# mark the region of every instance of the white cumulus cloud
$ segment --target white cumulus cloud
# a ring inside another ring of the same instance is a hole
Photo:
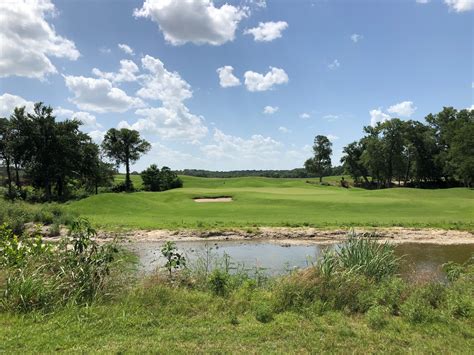
[[[133,56],[135,55],[134,51],[131,47],[126,44],[118,44],[118,48],[124,52],[125,53],[129,55]]]
[[[377,123],[378,122],[384,122],[391,119],[390,115],[387,114],[383,112],[381,108],[377,108],[379,109],[374,109],[369,112],[371,120],[371,126],[375,126]]]
[[[275,113],[279,110],[279,107],[277,106],[265,106],[263,112],[265,114],[271,115]]]
[[[5,93],[0,96],[0,117],[9,117],[13,112],[14,108],[21,107],[25,106],[26,112],[32,112],[34,107],[34,103],[23,98],[19,96],[10,94],[9,93]]]
[[[394,115],[397,115],[401,117],[411,117],[417,109],[414,105],[412,101],[405,101],[393,105],[388,108],[387,111],[388,112]]]
[[[270,137],[265,137],[261,135],[253,135],[248,139],[225,134],[218,129],[215,129],[213,137],[213,144],[203,146],[201,149],[209,159],[228,159],[232,160],[239,159],[246,159],[253,160],[257,159],[263,161],[268,158],[277,157],[279,153],[279,149],[282,145],[280,142],[276,141]]]
[[[457,12],[461,12],[470,11],[474,9],[474,0],[444,0],[445,4],[448,5],[449,9],[454,11]]]
[[[56,9],[50,0],[19,0],[17,1],[0,1],[0,77],[17,76],[44,79],[46,75],[57,73],[57,69],[51,61],[49,57],[66,58],[75,61],[80,55],[73,42],[57,34],[54,27],[46,21],[46,16],[56,16]]]
[[[161,100],[164,104],[169,105],[179,104],[186,99],[193,97],[191,87],[177,72],[171,72],[166,69],[160,59],[147,55],[141,60],[143,69],[147,70],[147,74],[141,75],[140,79],[142,88],[137,91],[137,95],[144,99]]]
[[[264,75],[256,72],[250,71],[245,72],[244,76],[245,78],[245,84],[248,90],[253,92],[258,91],[264,91],[272,89],[276,85],[287,83],[289,80],[287,73],[283,69],[272,67],[270,67],[270,71]]]
[[[141,99],[129,96],[122,90],[113,86],[109,80],[101,78],[99,79],[80,76],[64,76],[66,87],[75,95],[69,100],[78,106],[82,110],[97,112],[101,113],[110,112],[124,112],[130,109],[145,106]]]
[[[281,132],[284,133],[289,133],[292,131],[287,128],[283,126],[281,126],[277,129]]]
[[[304,112],[305,113],[300,114],[300,118],[305,119],[307,119],[311,117],[312,116],[308,113]]]
[[[248,8],[230,5],[226,3],[220,6],[215,6],[213,1],[209,0],[188,0],[184,1],[156,0],[145,0],[141,8],[134,11],[134,16],[139,17],[150,18],[153,22],[157,23],[164,36],[165,40],[169,42],[173,45],[182,45],[186,43],[220,45],[234,39],[236,30],[240,21],[248,15]]]
[[[135,111],[135,114],[142,117],[133,124],[123,121],[119,123],[119,128],[129,128],[137,130],[141,132],[155,133],[164,139],[186,140],[191,142],[196,141],[203,137],[207,134],[208,130],[202,117],[192,114],[185,105],[181,104],[177,106],[169,107],[164,106],[139,109]]]
[[[160,100],[163,106],[142,108],[135,111],[135,114],[141,117],[134,123],[123,121],[119,123],[119,128],[123,127],[130,128],[143,132],[153,133],[158,135],[163,139],[186,140],[190,142],[196,141],[208,134],[208,129],[205,124],[203,117],[194,114],[185,106],[184,101],[192,97],[193,93],[190,85],[176,72],[168,71],[161,60],[148,55],[141,59],[143,72],[138,75],[138,82],[141,87],[137,92],[137,96],[149,100]]]
[[[237,86],[241,85],[240,80],[234,75],[233,74],[233,69],[235,69],[231,66],[225,66],[217,69],[217,74],[218,72],[219,78],[220,86],[224,88]]]
[[[254,40],[258,42],[263,42],[261,41],[269,42],[282,37],[282,33],[288,26],[287,22],[283,21],[274,22],[260,22],[258,26],[253,28],[247,29],[244,32],[244,34],[250,34],[254,36]]]
[[[93,68],[92,73],[100,78],[106,79],[114,83],[127,82],[133,82],[137,80],[137,76],[136,76],[139,71],[138,67],[133,61],[129,60],[120,60],[120,68],[118,73],[110,72],[103,72],[97,68]]]
[[[95,116],[87,112],[81,111],[75,112],[72,110],[63,108],[59,106],[53,109],[53,114],[57,117],[68,119],[75,119],[81,121],[84,127],[94,129],[102,128],[102,125],[98,123]]]

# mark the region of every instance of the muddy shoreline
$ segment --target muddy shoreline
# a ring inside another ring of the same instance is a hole
[[[251,229],[207,230],[141,230],[118,233],[102,232],[98,234],[98,240],[106,240],[117,238],[121,241],[126,242],[189,241],[223,241],[227,240],[234,241],[269,241],[282,242],[290,244],[309,244],[313,243],[324,244],[331,244],[343,241],[347,238],[348,229],[326,230],[311,228],[262,227]],[[389,241],[395,244],[404,243],[420,243],[446,245],[465,244],[474,244],[474,234],[467,231],[394,227],[390,228],[354,228],[355,232],[360,233],[369,232],[377,234],[380,242]]]

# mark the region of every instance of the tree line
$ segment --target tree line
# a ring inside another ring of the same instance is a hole
[[[88,135],[79,130],[81,122],[77,120],[66,120],[58,123],[53,114],[53,109],[40,103],[36,103],[32,113],[27,113],[24,107],[15,108],[13,114],[8,118],[0,118],[0,153],[7,176],[7,197],[11,199],[20,197],[25,198],[28,191],[24,185],[32,185],[36,190],[33,196],[49,201],[53,199],[62,200],[67,199],[74,188],[82,187],[89,191],[97,190],[99,186],[106,185],[112,181],[115,170],[112,164],[108,164],[100,159],[99,148]],[[25,174],[26,180],[20,178],[20,172]]]
[[[222,171],[214,171],[198,169],[186,169],[177,171],[178,174],[183,175],[199,177],[220,178],[247,177],[257,177],[280,178],[311,178],[318,177],[318,175],[303,168],[297,168],[289,170],[244,170]],[[323,176],[329,176],[340,175],[344,173],[344,168],[341,166],[336,166],[334,167],[330,167],[323,172]]]
[[[52,108],[36,102],[33,112],[26,112],[25,107],[16,107],[9,118],[0,118],[0,155],[6,175],[6,197],[10,199],[21,198],[36,201],[67,200],[82,191],[87,194],[98,193],[99,187],[109,187],[113,191],[133,191],[134,187],[130,178],[130,166],[151,148],[150,143],[140,137],[136,130],[122,129],[118,130],[113,128],[107,131],[100,146],[92,141],[91,137],[80,130],[81,122],[75,119],[56,121]],[[160,176],[162,181],[159,191],[178,186],[176,182],[170,183],[175,176],[166,166]],[[118,171],[119,165],[124,165],[126,170],[126,178],[123,186],[113,187],[114,176]]]
[[[465,109],[457,110],[451,107],[445,107],[440,113],[426,115],[425,122],[411,120],[405,121],[395,118],[383,122],[379,122],[374,126],[367,126],[363,128],[365,135],[359,140],[351,143],[344,147],[341,162],[346,172],[351,175],[357,185],[377,188],[394,186],[433,187],[444,187],[461,186],[472,187],[474,183],[474,110]],[[331,165],[330,157],[332,153],[331,144],[326,136],[316,136],[314,143],[314,156],[306,161],[305,166],[308,171],[320,174]]]

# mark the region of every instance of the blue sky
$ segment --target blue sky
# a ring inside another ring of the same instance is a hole
[[[328,135],[333,143],[333,163],[338,164],[343,146],[361,137],[363,126],[392,117],[421,120],[427,113],[440,111],[444,105],[469,109],[473,104],[473,20],[474,0],[403,0],[221,1],[202,0],[72,1],[67,0],[7,1],[0,4],[0,115],[8,116],[15,104],[31,107],[32,102],[42,101],[55,108],[59,119],[77,117],[85,123],[84,128],[98,143],[106,130],[112,127],[130,127],[138,130],[153,146],[153,150],[136,164],[135,169],[140,170],[152,163],[169,166],[174,169],[197,168],[220,170],[245,169],[282,169],[300,167],[311,154],[312,139],[318,134]]]

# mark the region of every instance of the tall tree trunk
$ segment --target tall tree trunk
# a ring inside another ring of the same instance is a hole
[[[64,183],[62,177],[58,177],[57,182],[57,190],[58,196],[61,200],[62,199],[64,192]]]
[[[49,177],[48,176],[45,180],[45,189],[46,197],[47,201],[51,201],[51,185]]]
[[[21,189],[21,184],[19,174],[19,167],[17,162],[14,163],[15,169],[16,179],[16,183],[17,187]]]
[[[322,175],[320,175],[319,180],[321,184],[322,182]]]
[[[408,158],[406,171],[405,175],[404,184],[405,187],[407,184],[407,182],[409,178],[409,174],[411,165],[411,156],[412,155],[408,154]]]
[[[9,195],[11,198],[12,194],[12,183],[11,172],[10,161],[7,157],[7,159],[5,159],[6,168],[8,181],[8,187]]]
[[[130,164],[128,155],[127,153],[126,160],[126,183],[125,181],[126,186],[126,190],[129,191],[131,190],[131,185],[130,172],[130,168],[129,164]]]

